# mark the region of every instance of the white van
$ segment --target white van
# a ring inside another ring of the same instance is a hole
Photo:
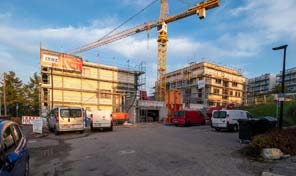
[[[77,107],[57,107],[50,111],[49,115],[47,117],[49,129],[53,131],[57,135],[62,131],[80,131],[82,134],[84,130],[84,112],[83,108]]]
[[[113,129],[112,118],[112,111],[108,110],[93,110],[90,115],[91,119],[91,123],[90,124],[91,130],[98,129],[106,129],[110,131],[114,130]]]
[[[252,118],[252,116],[249,112],[242,110],[214,110],[212,114],[212,125],[211,123],[212,128],[214,128],[218,131],[220,131],[222,129],[226,129],[236,131],[238,131],[239,127],[238,119],[247,119]]]

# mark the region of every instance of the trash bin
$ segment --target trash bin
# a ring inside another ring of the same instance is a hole
[[[260,134],[262,134],[272,129],[273,128],[275,128],[277,124],[277,119],[276,119],[272,117],[266,116],[267,117],[262,117],[258,119],[254,125],[253,131],[254,135],[253,133],[254,136]]]
[[[253,133],[254,129],[253,131],[254,124],[256,120],[257,119],[240,119],[238,120],[239,124],[239,138],[241,141],[242,142],[246,140],[250,141],[252,136],[253,136]]]
[[[262,134],[276,127],[277,123],[277,119],[268,116],[266,117],[257,118],[251,119],[240,119],[238,120],[239,124],[239,138],[241,141],[242,142],[251,140],[253,136],[257,135]]]

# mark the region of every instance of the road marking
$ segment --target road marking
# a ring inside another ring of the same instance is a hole
[[[135,150],[122,150],[118,152],[120,153],[118,154],[125,155],[127,154],[131,154],[135,153]]]

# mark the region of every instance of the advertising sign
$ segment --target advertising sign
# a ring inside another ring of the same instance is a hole
[[[41,66],[47,67],[51,67],[61,69],[72,71],[75,71],[82,72],[82,60],[80,57],[63,53],[41,49],[40,52],[40,62]]]
[[[33,123],[33,133],[37,133],[42,134],[43,122],[43,120],[41,119],[37,119],[39,120],[34,120]]]

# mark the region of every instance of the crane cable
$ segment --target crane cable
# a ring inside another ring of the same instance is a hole
[[[179,0],[180,2],[187,5],[188,6],[192,6],[193,4],[185,0]]]
[[[130,17],[119,25],[106,34],[101,38],[98,40],[96,41],[100,41],[102,40],[114,32],[125,24],[130,21],[144,11],[158,1],[160,0],[154,0],[145,7]]]
[[[138,12],[132,16],[130,17],[122,23],[116,27],[108,33],[101,38],[102,39],[106,37],[115,31],[128,22],[141,13],[151,6],[158,1],[160,0],[154,0],[145,7]]]

